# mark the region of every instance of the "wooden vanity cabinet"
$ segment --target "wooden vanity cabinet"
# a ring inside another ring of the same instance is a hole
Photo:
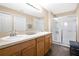
[[[13,53],[9,56],[21,56],[21,52],[19,50],[18,52]]]
[[[38,56],[42,56],[46,54],[49,50],[50,49],[52,44],[51,45],[52,41],[52,37],[51,36],[53,35],[49,34],[47,35],[46,35],[33,39],[23,42],[19,43],[16,44],[5,48],[0,49],[0,56],[36,56],[37,55]]]
[[[52,34],[50,34],[50,48],[51,50],[53,39]]]
[[[23,55],[26,56],[30,55],[31,56],[36,55],[36,51],[35,53],[36,49],[35,43],[36,44],[35,40],[30,40],[23,42],[12,46],[1,49],[0,50],[0,55],[3,56],[19,56]]]
[[[16,56],[19,55],[17,56],[21,55],[21,54],[20,50],[21,52],[20,45],[19,44],[17,45],[10,46],[2,49],[0,49],[0,56]]]
[[[30,40],[22,44],[22,48],[24,48],[22,51],[22,55],[25,56],[36,56],[36,43],[35,38],[34,40]]]
[[[22,52],[22,56],[36,56],[36,48],[34,47],[29,47],[29,49],[27,49],[25,48]]]
[[[37,43],[37,56],[43,56],[44,54],[44,36],[40,37],[36,39]]]
[[[48,52],[52,45],[52,36],[53,35],[49,34],[45,36],[44,44],[45,46],[44,45],[45,50],[44,48],[44,54],[46,54]]]

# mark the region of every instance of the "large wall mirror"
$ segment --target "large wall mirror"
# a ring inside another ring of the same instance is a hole
[[[12,29],[12,17],[10,15],[6,14],[0,13],[0,32],[10,32]]]
[[[16,32],[20,34],[25,33],[26,29],[27,31],[27,25],[26,27],[27,24],[26,17],[22,16],[14,16],[14,28]]]
[[[34,26],[35,24],[35,30],[38,32],[44,31],[44,19],[42,18],[36,18],[35,21]]]
[[[17,34],[24,34],[26,32],[27,28],[27,21],[26,16],[17,16],[4,13],[0,13],[0,37],[8,36],[12,33],[13,33],[14,30],[16,33]]]
[[[29,23],[31,22],[29,20],[31,19],[28,19],[28,17],[21,15],[12,15],[4,13],[0,13],[0,37],[8,36],[15,32],[17,34],[15,35],[21,34],[25,34],[31,31],[28,29],[32,29],[33,25]],[[35,27],[35,31],[39,32],[40,31],[44,31],[44,20],[41,18],[36,18],[34,23]],[[33,22],[32,21],[32,23],[33,23]]]
[[[8,14],[2,13],[0,13],[0,37],[8,35],[10,31],[11,33],[12,30],[12,16]]]

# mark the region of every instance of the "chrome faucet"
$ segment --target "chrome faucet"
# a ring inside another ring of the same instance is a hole
[[[15,30],[11,32],[10,31],[10,36],[16,36],[16,31]]]

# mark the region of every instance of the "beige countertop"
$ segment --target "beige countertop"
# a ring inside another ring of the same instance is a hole
[[[1,38],[0,39],[0,49],[3,48],[5,48],[12,45],[20,43],[26,41],[34,39],[44,35],[50,34],[50,32],[38,32],[38,33],[31,35],[25,35],[27,34],[21,35],[17,35],[12,37],[8,36]]]

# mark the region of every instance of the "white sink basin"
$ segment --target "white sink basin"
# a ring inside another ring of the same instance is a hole
[[[23,40],[25,37],[25,35],[15,35],[17,36],[11,36],[13,37],[8,36],[0,39],[7,41],[16,41]]]
[[[7,41],[0,39],[0,43],[5,42]]]
[[[2,45],[10,43],[10,41],[6,40],[8,41],[0,39],[0,45]]]

